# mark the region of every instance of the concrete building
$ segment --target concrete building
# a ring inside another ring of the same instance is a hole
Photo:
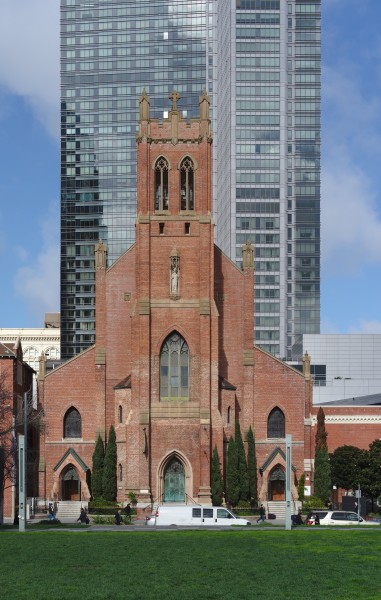
[[[61,68],[62,96],[61,123],[61,276],[62,358],[66,359],[95,343],[95,275],[93,246],[99,239],[108,245],[109,266],[134,242],[136,202],[135,127],[137,116],[137,98],[144,87],[152,100],[152,117],[167,117],[167,97],[175,87],[182,96],[182,116],[196,116],[197,96],[203,87],[211,97],[215,138],[214,185],[214,209],[217,216],[217,241],[223,251],[240,266],[242,244],[249,240],[255,244],[256,286],[256,343],[277,356],[291,358],[291,347],[302,333],[319,333],[320,314],[320,0],[227,0],[195,2],[184,0],[96,0],[90,4],[82,0],[61,0]]]
[[[381,334],[320,334],[318,335],[303,335],[303,343],[293,349],[294,358],[299,360],[299,368],[301,369],[303,355],[307,352],[311,358],[311,371],[314,378],[313,404],[340,403],[347,406],[354,405],[362,405],[379,404],[381,399]]]

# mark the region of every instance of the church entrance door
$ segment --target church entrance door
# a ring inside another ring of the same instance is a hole
[[[285,501],[285,473],[282,467],[278,464],[271,472],[269,476],[268,483],[268,497],[270,501]]]
[[[175,458],[170,461],[165,470],[164,479],[164,502],[185,502],[185,474],[183,464],[177,459]]]
[[[73,465],[69,465],[63,474],[61,481],[61,494],[62,500],[67,501],[80,501],[80,479],[77,471]]]

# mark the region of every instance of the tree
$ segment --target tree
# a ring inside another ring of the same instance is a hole
[[[360,463],[363,459],[363,455],[364,451],[354,446],[345,445],[335,449],[335,451],[330,455],[331,475],[332,484],[340,488],[347,490],[352,490],[356,489],[360,480]]]
[[[95,447],[92,457],[92,466],[93,464],[91,480],[92,488],[92,495],[93,499],[100,499],[103,495],[103,482],[104,460],[105,457],[103,440],[99,434],[97,440]]]
[[[219,456],[216,445],[213,452],[211,470],[211,490],[212,502],[213,506],[219,506],[222,504],[223,496],[223,482],[221,472]]]
[[[327,433],[325,427],[325,415],[323,410],[320,406],[317,417],[317,429],[315,441],[315,459],[314,482],[314,495],[321,499],[324,503],[328,503],[331,497],[331,470],[330,466],[327,442]]]
[[[298,493],[298,499],[299,501],[303,501],[305,496],[304,497],[305,489],[305,476],[303,472],[300,477],[298,483],[297,491]]]
[[[102,481],[103,495],[104,499],[108,501],[115,501],[117,496],[117,453],[115,429],[112,424],[110,427],[104,460],[103,477]]]
[[[25,394],[20,402],[17,394],[13,393],[13,382],[8,373],[1,371],[0,374],[0,523],[2,522],[3,516],[3,501],[5,489],[15,485],[15,479],[17,460],[17,433],[24,433],[24,420],[25,416],[24,407]],[[35,460],[35,454],[33,451],[33,440],[39,432],[43,431],[45,427],[44,416],[42,407],[38,403],[31,390],[26,395],[26,417],[28,428],[27,441],[28,439],[27,457],[28,465]]]
[[[249,488],[248,478],[246,457],[245,450],[242,437],[240,425],[238,419],[235,424],[235,440],[237,460],[238,483],[239,489],[239,500],[248,500]]]
[[[364,449],[359,461],[359,481],[362,493],[372,499],[372,509],[374,499],[377,499],[381,494],[381,440],[378,439],[370,444],[368,452]]]
[[[239,479],[237,465],[238,465],[237,458],[236,444],[232,436],[231,436],[229,441],[227,455],[227,464],[226,487],[226,494],[228,502],[235,507],[238,503],[239,499]]]
[[[248,445],[247,468],[248,478],[248,496],[251,503],[255,505],[258,503],[257,478],[257,464],[256,457],[255,440],[253,431],[250,426],[247,437]]]

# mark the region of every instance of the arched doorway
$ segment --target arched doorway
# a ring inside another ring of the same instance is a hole
[[[62,500],[71,501],[80,501],[80,478],[76,469],[73,465],[68,465],[62,474],[61,481],[61,494]]]
[[[163,502],[185,502],[185,473],[183,464],[176,458],[172,458],[165,469],[164,476],[164,487]]]
[[[271,501],[285,501],[285,471],[281,465],[276,465],[271,471],[268,478],[268,499]]]

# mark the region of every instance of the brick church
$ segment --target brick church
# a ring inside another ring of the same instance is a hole
[[[253,345],[254,317],[254,252],[250,242],[243,246],[243,266],[241,270],[215,245],[212,198],[212,139],[208,97],[204,91],[199,100],[199,118],[186,121],[178,110],[179,94],[171,93],[172,107],[166,120],[150,119],[150,99],[144,91],[140,100],[137,140],[137,168],[138,190],[135,244],[107,269],[107,246],[101,240],[95,247],[96,285],[96,344],[46,375],[42,363],[39,378],[40,401],[44,404],[47,426],[41,445],[40,476],[40,496],[60,500],[89,500],[92,457],[98,433],[105,439],[111,424],[116,428],[118,500],[125,503],[129,490],[136,493],[140,506],[166,501],[211,503],[211,453],[217,445],[223,471],[226,463],[226,447],[238,418],[244,438],[250,426],[254,430],[259,473],[258,492],[261,500],[284,499],[285,467],[285,433],[291,434],[293,441],[293,497],[297,499],[296,482],[303,472],[310,471],[314,448],[311,438],[311,416],[312,388],[308,357],[301,373]]]

